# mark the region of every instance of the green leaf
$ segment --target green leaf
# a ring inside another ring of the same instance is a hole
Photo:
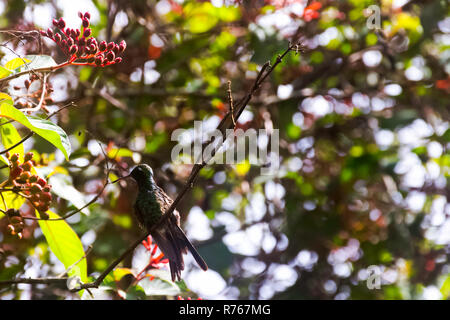
[[[62,151],[67,161],[71,151],[71,147],[69,139],[67,135],[62,128],[52,123],[51,121],[36,117],[32,116],[26,116],[20,111],[13,106],[11,101],[6,100],[1,103],[0,108],[0,117],[4,117],[15,120],[23,125],[43,138],[51,143],[60,150]]]
[[[0,66],[0,79],[3,78],[7,77],[8,76],[13,73],[12,71],[2,66]]]
[[[65,220],[52,221],[42,220],[37,220],[51,250],[59,260],[63,263],[66,268],[71,268],[68,273],[68,277],[79,276],[82,282],[87,282],[87,263],[85,258],[83,258],[85,254],[81,241],[75,232]],[[60,218],[59,215],[49,210],[47,213],[50,219]],[[40,217],[38,212],[36,210],[36,216]]]
[[[8,123],[8,120],[4,118],[0,118],[0,131],[2,143],[5,149],[7,149],[12,146],[19,142],[21,138],[16,128],[10,123]],[[18,153],[20,155],[20,159],[23,157],[24,153],[24,148],[22,143],[20,144],[9,151],[10,154]]]
[[[441,288],[440,291],[443,296],[443,299],[448,299],[450,296],[450,275],[448,275]]]
[[[31,60],[24,58],[20,58],[18,57],[11,60],[5,64],[5,68],[6,68],[13,71],[14,70],[18,68],[27,63],[31,62]]]
[[[133,156],[133,152],[131,150],[124,148],[119,148],[121,149],[116,148],[112,148],[108,151],[107,155],[109,158],[116,159],[116,160],[122,157],[131,157]]]
[[[0,101],[3,100],[9,100],[13,101],[12,97],[5,93],[1,92],[0,93]]]
[[[9,208],[16,208],[16,209],[21,207],[25,201],[25,198],[22,197],[12,192],[4,192],[2,193],[3,199],[2,200],[0,197],[0,208],[5,211]],[[0,212],[0,219],[3,215],[4,214]],[[4,200],[6,204],[6,208],[3,201],[4,198]]]
[[[58,65],[57,64],[51,56],[45,55],[28,55],[24,57],[29,60],[31,61],[25,65],[26,69],[30,69],[45,68],[50,67]]]
[[[162,295],[171,296],[176,295],[180,293],[180,288],[174,283],[170,281],[159,279],[161,278],[155,278],[151,281],[150,278],[146,277],[138,283],[144,289],[146,296],[157,295]]]

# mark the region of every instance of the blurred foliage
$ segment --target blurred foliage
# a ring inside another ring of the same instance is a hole
[[[88,1],[93,22],[93,33],[100,39],[118,42],[124,38],[128,44],[121,63],[107,68],[70,67],[50,76],[55,107],[76,103],[51,119],[67,134],[73,151],[67,162],[61,152],[36,135],[23,146],[47,160],[36,169],[56,187],[51,210],[61,216],[87,203],[100,191],[105,180],[106,165],[116,164],[110,179],[123,175],[137,163],[149,163],[155,170],[156,182],[175,198],[193,166],[171,163],[172,134],[177,128],[193,129],[195,120],[216,124],[227,111],[227,80],[231,80],[234,100],[246,95],[261,65],[286,49],[289,42],[302,41],[305,53],[288,55],[253,98],[238,124],[238,128],[280,129],[280,170],[273,176],[260,175],[261,166],[245,161],[236,165],[214,165],[204,168],[194,186],[177,208],[189,214],[184,227],[211,269],[207,277],[189,264],[182,282],[174,284],[165,279],[164,268],[136,283],[135,276],[140,270],[138,250],[105,279],[103,290],[93,290],[97,298],[128,299],[172,298],[177,294],[213,299],[450,299],[450,194],[448,185],[450,173],[450,62],[450,11],[447,0],[405,1],[317,1],[289,0],[205,1],[185,0],[96,1]],[[87,259],[87,275],[93,280],[141,234],[132,213],[134,184],[110,185],[94,205],[66,220],[85,246],[93,245]],[[68,267],[46,238],[46,230],[35,221],[28,220],[21,241],[8,233],[5,217],[0,220],[0,279],[55,276]],[[7,0],[2,2],[1,29],[29,31],[50,26],[36,17],[44,11],[53,18],[77,16],[77,12],[64,9],[64,2]],[[15,57],[9,48],[21,55],[46,54],[63,63],[61,52],[45,40],[42,46],[33,39],[20,40],[2,32],[1,66]],[[60,285],[17,285],[0,288],[0,298],[79,298]],[[369,289],[371,265],[380,270],[380,287]],[[376,29],[367,21],[375,12],[370,5],[379,5],[380,24]],[[16,98],[12,83],[1,90]],[[28,132],[22,125],[13,123],[22,137]],[[8,170],[0,171],[2,181],[7,178]],[[65,151],[59,140],[53,144]],[[86,269],[80,271],[84,282]]]

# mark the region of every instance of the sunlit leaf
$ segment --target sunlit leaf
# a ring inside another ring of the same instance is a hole
[[[83,258],[85,254],[84,251],[83,246],[78,236],[65,220],[51,221],[43,220],[39,220],[39,225],[44,235],[51,250],[60,261],[64,264],[65,268],[71,268],[68,274],[69,277],[76,276],[80,277],[81,281],[86,282],[87,280],[87,263],[85,258]],[[50,219],[60,218],[59,215],[49,210],[47,213]],[[40,217],[38,212],[36,210],[36,216]]]
[[[20,67],[26,63],[28,63],[32,61],[26,58],[20,58],[18,57],[11,60],[5,64],[5,68],[9,69],[10,70],[14,70]]]
[[[11,101],[6,100],[1,103],[0,108],[0,117],[12,119],[20,123],[43,138],[51,143],[60,150],[62,151],[68,161],[71,150],[70,142],[68,137],[64,130],[50,121],[40,118],[32,116],[26,116],[20,111],[13,106]]]
[[[29,55],[25,56],[25,58],[30,61],[30,62],[25,65],[24,68],[29,69],[45,68],[50,67],[58,65],[57,64],[51,56],[45,55]]]
[[[16,128],[11,124],[13,123],[8,123],[8,120],[4,118],[0,118],[0,131],[2,143],[5,149],[9,148],[21,141],[21,137],[18,132]],[[23,161],[24,149],[23,144],[21,143],[9,151],[10,154],[19,153],[19,161]]]

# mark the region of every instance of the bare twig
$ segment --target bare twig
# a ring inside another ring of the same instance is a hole
[[[34,112],[38,111],[42,108],[44,100],[45,100],[45,96],[47,89],[47,83],[48,73],[46,73],[42,81],[43,82],[42,87],[42,91],[41,96],[39,102],[36,107],[31,108],[27,108],[19,110],[22,112]]]
[[[230,106],[229,112],[231,112],[232,120],[233,124],[233,128],[236,128],[236,122],[234,116],[234,105],[232,96],[231,85],[231,81],[228,81],[228,85],[227,96],[228,94],[229,108]]]

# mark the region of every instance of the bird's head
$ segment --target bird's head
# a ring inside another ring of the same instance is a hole
[[[153,179],[153,171],[151,167],[149,165],[145,164],[142,164],[138,165],[131,171],[130,176],[139,183],[141,182],[152,181]]]

